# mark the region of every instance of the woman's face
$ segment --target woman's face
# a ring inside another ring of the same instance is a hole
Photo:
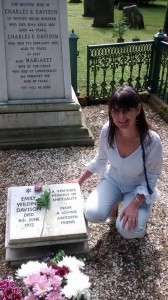
[[[138,107],[134,108],[118,108],[116,107],[111,110],[111,114],[114,124],[121,130],[128,130],[133,128],[136,127],[136,119],[139,114],[141,110],[141,104],[138,104]]]

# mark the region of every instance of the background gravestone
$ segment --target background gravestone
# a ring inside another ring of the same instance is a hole
[[[165,32],[168,36],[168,5],[167,5],[165,18],[164,25],[164,34]]]
[[[93,144],[93,139],[83,120],[81,108],[71,87],[70,63],[69,52],[69,40],[68,33],[66,0],[34,0],[28,1],[0,0],[0,61],[1,65],[0,74],[1,79],[0,96],[0,148],[33,148],[70,145],[88,145]]]
[[[97,27],[107,27],[109,24],[114,22],[114,0],[94,0],[94,21],[92,25],[92,26]]]
[[[136,5],[131,5],[133,6],[129,6],[123,7],[123,16],[127,19],[127,23],[130,28],[144,29],[144,23],[143,16],[141,12]]]
[[[94,17],[94,0],[85,0],[83,1],[84,7],[84,12],[83,16],[90,17]]]

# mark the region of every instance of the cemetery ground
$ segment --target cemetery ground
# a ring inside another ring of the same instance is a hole
[[[90,251],[86,259],[86,273],[90,278],[92,284],[91,295],[91,300],[133,300],[137,299],[148,300],[168,300],[168,261],[168,210],[167,197],[168,183],[167,179],[168,169],[168,148],[167,144],[168,138],[167,124],[145,102],[144,106],[149,119],[156,130],[160,133],[163,145],[164,160],[162,174],[159,180],[158,184],[161,194],[154,206],[152,215],[149,221],[146,236],[140,240],[125,240],[119,235],[114,227],[109,227],[106,223],[96,224],[89,224],[90,238],[89,243]],[[63,183],[70,179],[74,179],[79,176],[85,165],[95,154],[98,147],[98,137],[102,126],[107,120],[107,105],[92,106],[82,107],[88,126],[94,135],[95,143],[94,147],[74,147],[28,150],[12,150],[0,151],[0,173],[1,177],[0,194],[0,275],[5,273],[12,274],[16,271],[5,260],[5,249],[4,245],[5,235],[5,220],[7,200],[7,188],[13,186],[20,186],[33,185],[36,181],[40,180],[48,184]],[[85,200],[99,179],[98,175],[95,175],[83,184],[82,191]]]

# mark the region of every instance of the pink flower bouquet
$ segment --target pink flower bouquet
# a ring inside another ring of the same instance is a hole
[[[56,264],[54,259],[48,263],[41,262],[35,261],[30,261],[26,264],[22,264],[20,269],[17,270],[16,275],[17,279],[21,280],[22,285],[24,293],[23,300],[64,300],[68,299],[75,300],[81,300],[90,299],[90,291],[89,293],[90,286],[89,277],[83,273],[84,267],[84,262],[73,257],[69,256],[65,256],[62,260],[57,263]],[[1,299],[5,300],[8,298],[3,298]],[[22,298],[16,298],[19,300]],[[12,299],[17,299],[15,298],[9,298]]]

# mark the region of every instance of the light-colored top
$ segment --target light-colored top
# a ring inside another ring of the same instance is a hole
[[[123,194],[129,192],[135,194],[142,194],[146,197],[146,201],[148,204],[154,202],[157,195],[156,191],[157,189],[155,188],[157,180],[161,173],[162,163],[162,146],[160,138],[158,134],[154,131],[150,130],[149,132],[150,138],[150,142],[146,141],[149,140],[149,136],[147,136],[144,142],[145,154],[145,162],[147,175],[150,188],[155,192],[151,195],[149,195],[145,179],[143,162],[142,155],[142,149],[141,145],[131,154],[127,157],[120,157],[116,144],[115,144],[114,148],[108,146],[108,133],[109,125],[107,122],[103,127],[100,134],[99,141],[99,147],[98,151],[96,155],[86,166],[87,170],[93,173],[99,173],[105,178],[111,182],[120,189]]]

